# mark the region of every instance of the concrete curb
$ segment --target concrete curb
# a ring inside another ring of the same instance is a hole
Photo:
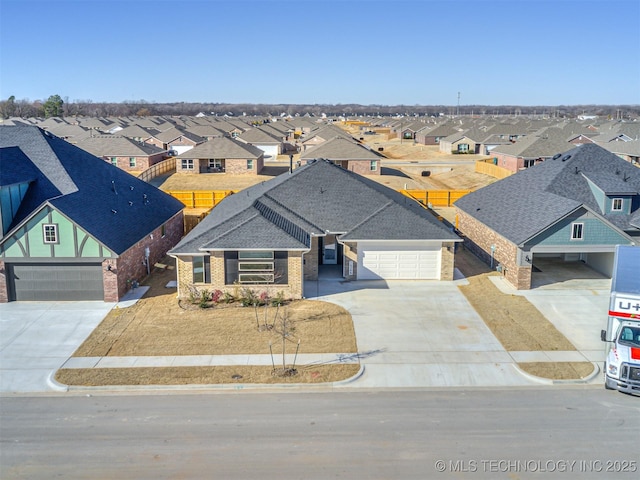
[[[593,372],[586,377],[579,379],[557,380],[541,377],[530,374],[519,367],[517,363],[512,364],[515,370],[519,372],[524,377],[534,382],[546,385],[574,385],[591,383],[596,376],[600,374],[601,371],[599,365],[595,362],[591,362],[594,367]]]
[[[57,384],[56,390],[63,392],[84,392],[91,391],[100,392],[123,391],[174,391],[178,390],[182,391],[201,390],[246,390],[277,389],[296,389],[308,388],[315,389],[340,387],[354,382],[364,374],[365,366],[360,363],[360,368],[356,374],[346,379],[334,382],[316,383],[269,384],[200,384],[174,385],[120,385],[98,386],[73,386],[60,384],[52,378],[55,372],[51,374],[50,382]]]
[[[53,371],[47,376],[46,384],[47,382],[47,386],[53,390],[59,392],[68,392],[69,390],[69,386],[63,384],[55,380],[55,374],[56,374],[58,370],[57,369]]]

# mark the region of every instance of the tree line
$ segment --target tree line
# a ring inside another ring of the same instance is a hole
[[[198,114],[240,116],[244,115],[255,116],[308,115],[319,117],[324,114],[331,117],[340,116],[432,116],[436,117],[444,115],[453,116],[463,115],[484,116],[494,115],[564,117],[573,118],[579,115],[596,115],[613,119],[628,119],[640,117],[640,105],[591,105],[529,106],[507,105],[496,106],[482,105],[371,105],[349,104],[272,104],[181,102],[159,103],[142,100],[117,102],[94,102],[90,100],[77,100],[71,101],[56,94],[43,101],[39,100],[32,101],[25,99],[17,100],[14,95],[0,102],[0,116],[5,119],[13,117],[27,118],[34,117],[40,118],[85,116],[92,117],[159,116],[193,116]]]

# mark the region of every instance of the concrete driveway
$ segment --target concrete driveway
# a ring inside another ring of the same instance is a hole
[[[351,386],[366,387],[399,387],[490,386],[532,385],[532,381],[525,377],[515,368],[513,358],[504,349],[468,302],[457,286],[462,280],[450,282],[426,281],[370,281],[342,282],[338,279],[324,277],[318,284],[310,283],[307,292],[317,292],[316,298],[341,305],[352,313],[361,362],[365,366],[364,375]]]
[[[43,392],[55,390],[54,386],[48,381],[50,377],[73,353],[114,306],[116,303],[90,302],[11,302],[6,304],[0,304],[0,393],[29,392]]]

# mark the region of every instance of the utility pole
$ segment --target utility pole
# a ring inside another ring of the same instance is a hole
[[[456,116],[459,116],[460,102],[460,92],[458,92],[457,97],[457,111]]]

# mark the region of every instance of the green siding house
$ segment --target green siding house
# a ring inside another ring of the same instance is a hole
[[[97,300],[114,302],[125,294],[132,281],[141,279],[147,272],[148,265],[156,262],[179,241],[183,233],[182,204],[166,194],[79,148],[36,127],[26,126],[0,126],[0,216],[2,228],[0,232],[0,302],[17,301]]]

